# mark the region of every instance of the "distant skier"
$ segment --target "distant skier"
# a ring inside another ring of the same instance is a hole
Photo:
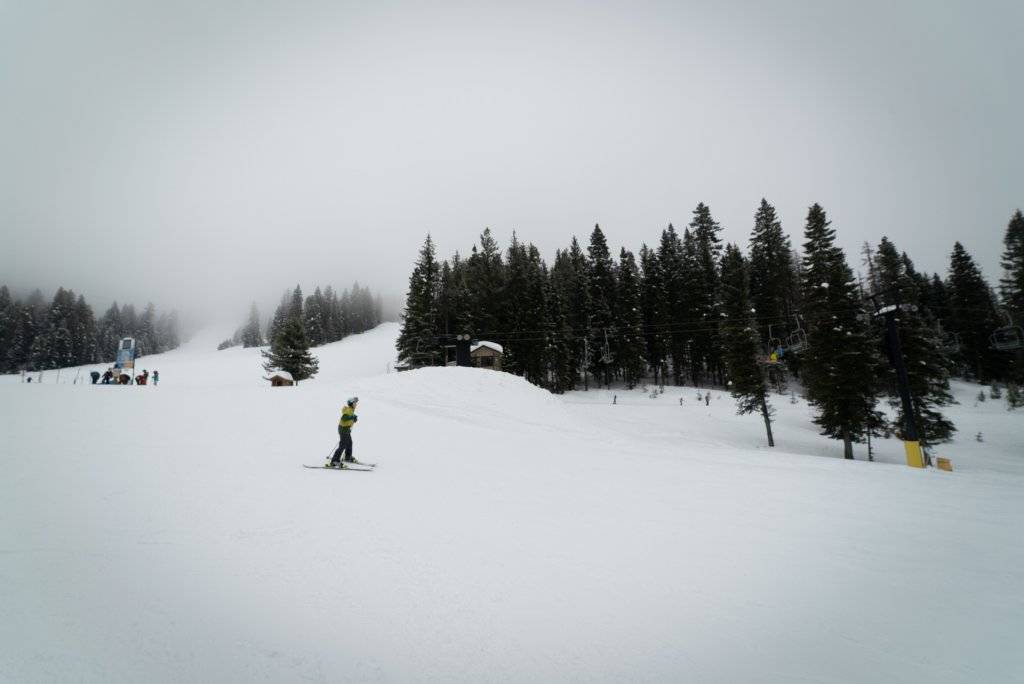
[[[154,370],[152,375],[153,377],[153,385],[156,386],[158,385],[159,377],[159,372],[158,370]]]
[[[95,370],[90,372],[91,381],[93,385],[97,384],[101,376],[99,372]]]
[[[706,392],[704,397],[706,406],[709,406],[710,400],[710,392]]]
[[[355,410],[358,403],[358,396],[347,399],[346,405],[342,409],[338,429],[340,441],[327,467],[338,467],[343,454],[345,463],[358,463],[353,456],[353,444],[351,434],[352,428],[358,419]]]

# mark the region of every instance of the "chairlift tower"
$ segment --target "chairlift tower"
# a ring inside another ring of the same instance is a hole
[[[896,323],[896,315],[901,310],[915,310],[914,305],[899,304],[899,292],[894,288],[885,292],[869,296],[875,308],[874,317],[884,316],[886,325],[886,344],[889,358],[896,372],[898,389],[903,413],[903,437],[907,466],[921,468],[928,464],[926,456],[922,452],[919,435],[916,423],[913,398],[910,391],[909,380]],[[893,292],[897,303],[882,306],[879,301],[884,295]]]

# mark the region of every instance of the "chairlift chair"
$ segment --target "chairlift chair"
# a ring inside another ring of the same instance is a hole
[[[784,355],[786,348],[782,339],[773,333],[773,325],[769,323],[768,330],[768,352],[769,354],[774,351],[780,359]]]
[[[1012,351],[1024,349],[1024,330],[1018,326],[1008,326],[997,329],[990,337],[991,348],[1001,351]]]
[[[796,329],[788,336],[787,343],[787,349],[794,353],[798,353],[807,348],[809,344],[806,332],[802,329],[799,315],[793,315],[796,322]]]
[[[960,352],[961,348],[961,338],[959,333],[951,332],[943,335],[940,345],[942,351],[948,354],[956,354]]]
[[[1024,330],[1019,326],[1015,325],[1009,312],[1004,309],[1002,312],[1007,321],[1007,325],[999,328],[994,331],[990,337],[990,346],[994,349],[1001,351],[1012,351],[1024,349]]]

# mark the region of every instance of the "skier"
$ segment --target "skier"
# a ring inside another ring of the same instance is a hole
[[[90,372],[90,375],[92,384],[95,385],[98,381],[100,377],[100,373],[98,371],[94,370]]]
[[[340,441],[327,467],[339,467],[341,464],[340,460],[344,451],[344,462],[355,464],[360,463],[353,458],[353,446],[351,434],[352,428],[358,419],[355,410],[358,403],[358,396],[347,399],[346,405],[342,409],[338,429]]]
[[[159,376],[159,371],[154,369],[153,374],[153,381],[154,386],[158,386]]]

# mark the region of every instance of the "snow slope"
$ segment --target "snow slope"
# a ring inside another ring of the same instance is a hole
[[[1020,681],[1024,659],[1015,641],[1024,628],[1024,550],[1017,527],[1024,513],[1024,416],[992,401],[974,407],[975,385],[956,385],[962,404],[951,411],[964,437],[939,451],[953,459],[955,473],[904,468],[899,442],[878,444],[879,463],[842,461],[838,446],[816,435],[806,405],[778,398],[777,449],[766,449],[760,418],[734,416],[733,402],[719,392],[706,407],[692,388],[669,388],[656,399],[639,390],[578,392],[558,398],[507,374],[453,367],[388,374],[397,327],[388,325],[317,350],[322,373],[296,388],[267,388],[255,349],[215,351],[215,335],[139,364],[162,372],[160,387],[109,387],[67,384],[75,371],[45,374],[41,385],[0,378],[4,441],[0,490],[0,678],[4,681],[424,681],[975,682]],[[352,393],[360,396],[356,457],[381,464],[374,474],[307,470],[300,463],[320,463],[336,441],[337,410]]]

